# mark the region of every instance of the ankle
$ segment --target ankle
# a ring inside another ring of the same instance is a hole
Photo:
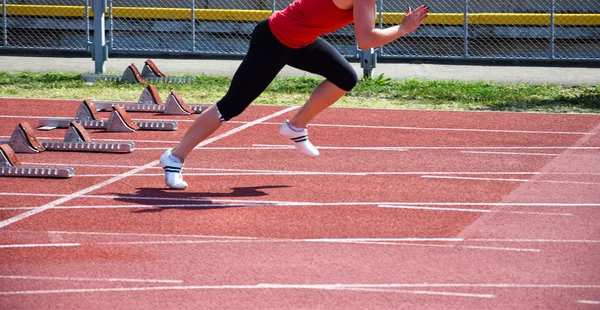
[[[182,163],[184,162],[185,156],[182,156],[182,154],[179,154],[177,148],[172,148],[170,156],[175,159],[176,159]]]
[[[306,125],[303,126],[298,123],[293,123],[289,121],[288,120],[288,125],[293,131],[300,132],[306,129]]]

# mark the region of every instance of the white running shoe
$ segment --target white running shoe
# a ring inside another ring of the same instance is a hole
[[[280,135],[291,140],[296,148],[296,149],[305,154],[314,157],[319,155],[319,152],[308,139],[308,131],[305,127],[300,131],[296,131],[291,128],[287,119],[286,121],[282,123],[279,129]]]
[[[171,158],[172,154],[171,153],[172,149],[168,149],[160,158],[160,166],[164,169],[165,177],[165,182],[168,187],[172,189],[177,189],[181,190],[187,188],[188,184],[183,180],[182,173],[183,163],[175,161]]]

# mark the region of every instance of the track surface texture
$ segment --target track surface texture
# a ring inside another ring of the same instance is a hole
[[[317,117],[309,128],[311,140],[322,151],[318,158],[307,158],[276,133],[280,123],[295,113],[296,107],[254,106],[223,126],[187,158],[183,175],[190,186],[186,191],[167,190],[157,158],[180,139],[196,116],[170,116],[148,113],[129,113],[134,120],[177,120],[180,126],[176,132],[137,131],[130,133],[111,133],[89,129],[93,141],[135,141],[135,150],[129,154],[105,154],[62,152],[17,155],[23,165],[73,167],[76,175],[70,179],[0,178],[0,303],[3,309],[583,309],[600,308],[600,115],[345,109],[330,108]],[[0,99],[0,139],[7,140],[18,122],[28,121],[35,128],[41,117],[73,117],[81,101]],[[35,131],[40,140],[62,140],[66,130]]]

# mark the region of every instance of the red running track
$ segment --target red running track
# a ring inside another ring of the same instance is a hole
[[[17,155],[24,164],[73,166],[76,176],[67,180],[0,178],[0,304],[9,309],[195,309],[286,308],[365,309],[581,309],[600,306],[600,115],[340,109],[332,108],[321,114],[310,128],[312,142],[322,150],[319,158],[306,158],[276,134],[279,124],[295,112],[291,107],[252,106],[242,116],[222,126],[212,140],[188,157],[185,172],[190,187],[185,191],[166,190],[156,160],[165,149],[175,144],[195,118],[132,113],[132,119],[178,119],[180,128],[174,132],[109,133],[92,130],[92,138],[99,141],[111,139],[136,142],[136,150],[130,154],[41,153]],[[73,117],[80,101],[0,99],[0,139],[6,140],[19,121],[27,121],[35,127],[40,117]],[[40,139],[62,139],[65,130],[36,131]]]

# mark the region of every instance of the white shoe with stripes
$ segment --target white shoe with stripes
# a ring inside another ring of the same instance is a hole
[[[291,140],[296,149],[305,154],[314,157],[319,155],[319,152],[308,139],[308,132],[306,128],[303,128],[299,131],[292,129],[289,124],[288,120],[284,121],[279,128],[280,135]]]
[[[174,189],[182,190],[187,188],[188,184],[183,180],[182,174],[183,162],[178,162],[172,159],[172,155],[171,153],[172,149],[168,149],[160,158],[160,166],[164,169],[165,177],[165,183],[169,188]]]

